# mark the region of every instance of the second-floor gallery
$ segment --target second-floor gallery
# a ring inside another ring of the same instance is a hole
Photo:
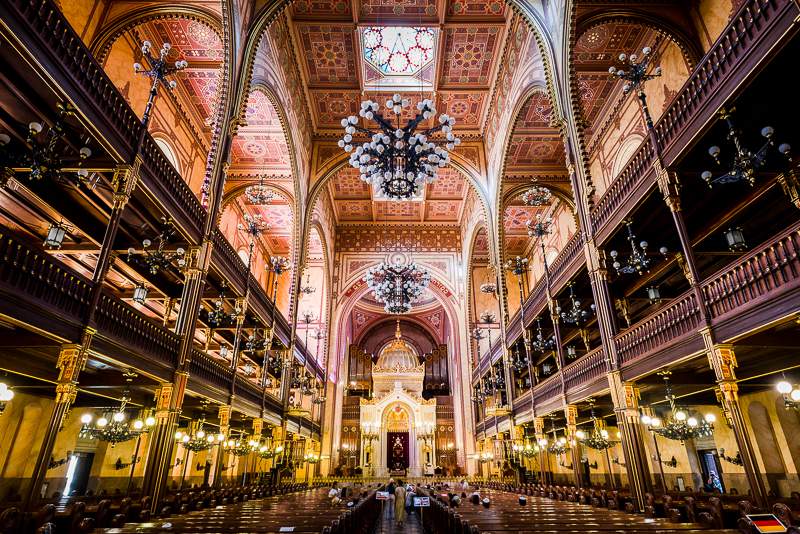
[[[731,509],[744,497],[750,513],[774,514],[786,526],[800,523],[800,180],[793,148],[799,145],[794,83],[800,5],[795,0],[568,0],[5,0],[0,9],[0,532],[83,532],[102,527],[133,529],[174,515],[176,531],[193,532],[192,513],[221,506],[220,531],[247,531],[244,517],[271,525],[272,501],[319,509],[307,531],[351,528],[445,532],[445,507],[424,520],[410,504],[407,523],[378,505],[377,485],[404,478],[418,496],[430,485],[434,502],[458,485],[486,491],[510,530],[528,531],[547,518],[504,516],[504,491],[585,504],[628,513],[709,528],[757,528]],[[466,521],[491,532],[491,520],[462,512]],[[306,489],[336,482],[333,493]]]

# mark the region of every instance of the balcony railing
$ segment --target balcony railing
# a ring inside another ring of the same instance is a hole
[[[597,347],[576,361],[564,367],[562,372],[564,376],[565,387],[567,394],[572,393],[597,379],[605,376],[607,369],[605,353],[602,347]]]

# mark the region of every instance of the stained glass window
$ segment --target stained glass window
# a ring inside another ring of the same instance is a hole
[[[422,27],[367,27],[363,32],[364,58],[383,73],[389,75],[409,75],[417,72],[434,57],[435,29]]]

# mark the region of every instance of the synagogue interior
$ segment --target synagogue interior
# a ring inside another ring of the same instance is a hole
[[[0,3],[0,534],[296,532],[340,534],[405,533],[451,534],[612,531],[645,534],[800,533],[800,177],[796,76],[800,2],[790,0],[5,0]]]

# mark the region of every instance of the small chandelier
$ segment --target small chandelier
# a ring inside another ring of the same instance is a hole
[[[320,462],[320,457],[318,454],[314,453],[306,453],[304,456],[304,461],[310,464],[315,464]]]
[[[613,446],[614,442],[610,441],[608,431],[602,427],[601,421],[595,416],[594,407],[593,403],[590,403],[591,417],[593,428],[592,432],[588,434],[581,430],[576,431],[575,437],[584,445],[595,450],[605,450]]]
[[[245,456],[259,449],[259,443],[253,439],[246,441],[242,435],[239,439],[230,439],[223,443],[223,448],[232,454],[237,457]]]
[[[249,235],[253,240],[264,232],[269,230],[272,227],[264,221],[261,214],[249,215],[251,214],[243,214],[244,223],[238,223],[237,228],[241,231],[243,231]]]
[[[586,310],[581,307],[581,303],[575,298],[574,293],[573,284],[569,283],[569,297],[571,304],[571,308],[567,311],[563,311],[559,306],[555,309],[565,323],[572,324],[579,326],[585,323],[594,312],[595,308],[595,304],[593,302],[590,306],[590,310]]]
[[[396,314],[408,313],[412,308],[412,304],[420,298],[430,282],[430,273],[413,262],[403,265],[399,260],[392,264],[385,262],[370,268],[365,275],[364,279],[376,300],[384,304],[384,309],[387,313]]]
[[[540,214],[536,214],[535,222],[531,220],[527,221],[526,224],[527,232],[530,237],[541,238],[552,233],[552,228],[553,222],[551,217],[544,217]]]
[[[174,436],[177,442],[181,444],[184,448],[195,453],[211,449],[215,444],[215,442],[224,442],[224,434],[217,435],[206,433],[203,429],[205,418],[203,415],[198,422],[187,432],[177,431]]]
[[[220,292],[219,297],[215,300],[213,309],[207,313],[207,321],[209,325],[216,328],[232,324],[234,323],[241,312],[241,310],[238,306],[230,313],[225,312],[224,308],[225,300],[225,294],[226,284],[223,282]]]
[[[741,138],[741,130],[737,129],[732,120],[732,113],[736,110],[723,108],[719,112],[719,117],[725,121],[728,129],[727,139],[734,145],[735,153],[728,172],[715,178],[713,173],[707,170],[701,173],[701,177],[710,187],[714,185],[736,183],[745,181],[754,186],[756,172],[765,165],[770,147],[774,147],[774,129],[768,125],[761,129],[761,135],[767,140],[755,153],[744,147]],[[722,151],[719,146],[714,145],[708,149],[708,153],[717,165],[722,165],[720,158]],[[778,147],[778,151],[789,159],[791,148],[789,144],[784,143]]]
[[[27,169],[31,180],[45,179],[60,182],[69,182],[68,176],[74,172],[74,180],[78,186],[91,184],[88,179],[89,171],[81,166],[93,154],[89,146],[83,146],[75,152],[71,139],[67,140],[66,119],[75,114],[75,109],[69,104],[57,103],[58,114],[54,123],[45,130],[45,126],[40,122],[29,122],[28,132],[24,147],[7,149],[12,137],[4,133],[0,135],[0,174],[6,179],[14,174],[14,167]],[[65,152],[73,152],[73,156],[65,156]]]
[[[511,271],[514,275],[519,276],[525,273],[528,269],[529,262],[528,258],[525,258],[518,256],[509,259],[505,262],[504,267],[506,270]]]
[[[637,246],[636,237],[632,230],[632,220],[626,220],[625,222],[627,229],[627,239],[631,248],[631,254],[626,258],[622,258],[617,250],[611,250],[609,253],[613,261],[612,265],[619,275],[628,274],[635,274],[642,275],[648,271],[652,260],[648,252],[648,242],[643,240]],[[666,257],[668,249],[662,245],[658,250],[662,257]]]
[[[280,275],[289,270],[290,264],[288,258],[281,256],[273,256],[270,258],[270,262],[266,269],[276,274],[276,275]]]
[[[255,185],[247,186],[244,191],[245,196],[249,203],[255,205],[266,205],[276,198],[274,191],[264,184],[264,176],[262,175],[259,179],[259,183]]]
[[[566,437],[557,437],[554,419],[551,419],[552,442],[550,444],[546,438],[542,438],[539,442],[540,446],[545,449],[550,453],[556,455],[563,455],[568,449],[568,443]]]
[[[691,416],[686,410],[680,409],[676,406],[675,399],[671,386],[669,378],[671,371],[664,371],[660,373],[665,381],[666,398],[670,405],[670,415],[662,421],[659,417],[652,417],[648,415],[643,415],[640,420],[652,431],[668,439],[683,442],[687,440],[702,437],[712,436],[716,418],[713,413],[708,413],[701,419]]]
[[[134,439],[147,432],[155,425],[156,421],[152,415],[143,419],[137,419],[132,422],[127,421],[126,407],[130,399],[130,390],[126,388],[123,392],[119,407],[112,412],[106,412],[95,420],[91,413],[84,413],[80,419],[82,426],[79,433],[79,437],[85,439],[95,439],[108,442],[112,445]],[[126,381],[130,383],[135,375],[129,372],[126,376]]]
[[[417,126],[437,115],[432,100],[425,99],[418,103],[416,117],[402,127],[400,123],[402,110],[411,106],[410,101],[395,93],[386,103],[386,108],[395,114],[394,119],[384,117],[378,110],[379,104],[370,100],[362,101],[359,115],[366,120],[375,120],[379,130],[372,130],[358,126],[359,118],[353,115],[341,120],[341,125],[346,130],[343,138],[337,144],[350,154],[350,165],[360,171],[362,180],[375,186],[381,196],[393,200],[408,200],[419,195],[421,186],[436,179],[438,169],[447,166],[450,160],[450,152],[462,141],[452,133],[455,119],[443,113],[439,116],[437,125],[417,133]],[[370,139],[355,148],[353,135],[357,132],[366,134]],[[446,138],[440,141],[428,138],[440,130]]]
[[[555,337],[553,336],[545,339],[541,326],[541,322],[538,317],[536,321],[537,325],[537,332],[534,340],[532,341],[531,346],[538,352],[543,353],[551,351],[555,348]]]
[[[312,286],[310,280],[310,273],[306,273],[306,278],[305,285],[301,284],[300,291],[301,294],[306,296],[314,294],[316,290],[316,287]]]
[[[132,247],[127,250],[128,261],[138,261],[148,268],[150,274],[154,275],[169,266],[174,260],[180,268],[186,265],[185,253],[185,249],[178,247],[173,253],[163,250],[177,232],[171,219],[162,218],[162,231],[155,237],[156,245],[155,249],[149,248],[153,245],[153,241],[145,238],[142,242],[143,250],[139,258],[135,248]]]
[[[260,446],[258,450],[258,456],[263,459],[269,459],[275,457],[276,451],[265,444]]]
[[[636,54],[627,55],[623,53],[618,56],[620,67],[609,67],[609,73],[611,76],[625,81],[623,88],[623,92],[627,95],[632,89],[640,90],[644,82],[655,78],[661,76],[662,70],[660,66],[655,67],[651,75],[647,73],[651,58],[652,50],[649,46],[642,49],[642,57],[641,61]]]
[[[253,332],[249,335],[245,342],[245,346],[244,351],[249,353],[260,352],[266,349],[266,341],[265,337],[259,337],[259,328],[254,328]]]
[[[534,185],[525,191],[520,197],[523,203],[528,206],[537,207],[543,206],[549,204],[552,198],[552,192],[547,188],[542,186]]]

